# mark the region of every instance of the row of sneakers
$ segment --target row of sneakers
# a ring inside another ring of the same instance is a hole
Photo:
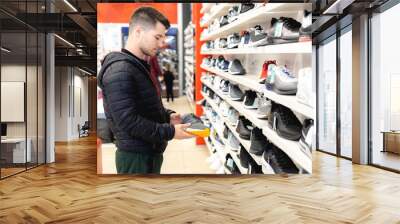
[[[313,103],[312,82],[312,71],[310,67],[299,69],[298,77],[289,69],[285,66],[278,66],[275,60],[266,60],[263,64],[259,77],[261,84],[265,85],[265,88],[281,95],[296,95],[299,101],[308,105],[314,107]],[[206,67],[215,68],[233,75],[245,75],[246,71],[241,62],[237,59],[230,61],[226,60],[222,55],[218,57],[207,57],[202,60],[202,65]],[[301,77],[301,82],[298,81]],[[298,89],[300,89],[298,94],[297,95]]]
[[[259,83],[265,85],[265,88],[281,95],[295,95],[298,102],[305,104],[311,107],[315,107],[315,93],[313,90],[313,77],[311,67],[306,67],[299,69],[297,76],[289,69],[285,66],[278,66],[276,60],[266,60],[263,64],[259,77]],[[219,69],[222,71],[227,72],[233,75],[242,75],[247,74],[240,61],[237,59],[230,61],[225,60],[223,56],[219,56],[218,58],[207,57],[203,59],[202,65],[208,67],[214,67]],[[228,85],[225,85],[225,89],[227,89]]]
[[[311,33],[312,13],[304,9],[302,21],[301,23],[292,18],[288,17],[271,18],[269,26],[266,30],[259,24],[248,30],[242,31],[238,42],[251,47],[255,47],[270,44],[277,44],[301,41],[311,41]],[[263,5],[261,4],[245,3],[238,6],[234,6],[229,9],[228,14],[214,20],[210,27],[206,28],[203,35],[211,32],[237,20],[239,15],[248,12],[253,9]]]
[[[255,110],[256,117],[260,119],[267,119],[270,113],[271,109],[271,101],[265,97],[261,93],[257,93],[254,91],[249,90],[243,91],[238,85],[231,83],[227,80],[222,79],[218,76],[206,74],[202,76],[212,84],[215,88],[220,90],[223,95],[227,95],[231,100],[236,101],[243,101],[243,106],[247,109]]]
[[[302,23],[298,22],[295,18],[287,17],[271,18],[271,20],[268,28],[266,30],[260,23],[249,29],[234,33],[227,37],[221,38],[216,42],[219,44],[207,44],[203,50],[215,49],[218,48],[226,48],[231,49],[241,47],[256,47],[274,44],[279,44],[296,42],[301,41],[311,41],[311,30],[312,16],[309,11],[305,10],[303,14],[303,18]],[[230,9],[228,14],[223,16],[219,20],[215,19],[213,23],[206,29],[202,35],[207,34],[232,22],[238,18],[239,13],[237,10],[239,6],[235,6]]]
[[[215,68],[220,70],[224,72],[227,72],[233,75],[242,75],[246,74],[246,71],[242,65],[242,64],[239,59],[235,59],[231,61],[226,60],[223,56],[215,57],[214,58],[210,56],[211,57],[205,57],[203,60],[201,65],[206,67]]]

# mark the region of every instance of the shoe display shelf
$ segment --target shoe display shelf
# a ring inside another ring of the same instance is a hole
[[[229,49],[217,49],[207,50],[201,51],[201,54],[208,55],[225,55],[256,54],[267,54],[265,53],[272,54],[312,54],[312,47],[311,42],[307,41],[305,42],[288,43],[282,44],[278,44],[256,47],[248,47]]]
[[[210,137],[205,137],[204,140],[207,147],[209,151],[210,155],[214,154],[214,151],[215,149],[208,140],[209,138]]]
[[[212,68],[202,65],[201,64],[201,68],[217,75],[223,78],[240,85],[257,92],[263,93],[265,97],[292,110],[293,111],[301,114],[308,118],[315,119],[315,109],[305,104],[298,102],[296,96],[290,95],[281,95],[274,92],[266,89],[265,85],[258,83],[258,77],[256,74],[236,75],[232,75],[227,72],[224,72],[216,68]]]
[[[222,94],[221,90],[217,89],[212,85],[208,82],[202,79],[202,83],[212,90],[216,94],[236,110],[242,115],[246,117],[252,124],[259,128],[263,130],[263,134],[266,136],[269,141],[279,148],[288,155],[290,159],[294,162],[299,169],[303,169],[309,173],[311,173],[312,169],[312,163],[311,158],[304,154],[299,147],[299,142],[285,139],[277,135],[277,133],[270,128],[268,124],[267,120],[262,120],[257,117],[254,110],[244,108],[243,103],[238,101],[231,100],[229,96]],[[249,153],[250,146],[243,145]],[[261,159],[255,160],[257,164],[261,164]],[[238,138],[240,142],[243,139]],[[251,157],[253,155],[250,153]]]
[[[219,148],[219,143],[217,143],[217,140],[212,135],[212,133],[209,137],[214,146],[214,150],[215,148],[217,155],[218,153],[218,157],[222,164],[224,164],[225,160],[225,149],[220,147]]]
[[[203,18],[205,18],[204,21],[200,22],[200,26],[202,27],[206,27],[211,24],[213,20],[222,16],[228,13],[229,8],[230,8],[236,4],[230,3],[225,3],[221,4],[221,3],[219,4],[214,4],[208,9],[209,11],[204,14]]]
[[[200,39],[202,41],[209,41],[224,37],[225,39],[228,35],[251,28],[258,24],[265,23],[269,24],[271,19],[275,17],[297,17],[301,11],[310,6],[302,3],[268,3],[258,5],[254,8],[244,13],[238,15],[236,20],[226,25],[211,31],[204,30]],[[202,79],[202,82],[216,94],[247,119],[255,126],[263,130],[263,133],[269,141],[286,153],[299,169],[301,174],[303,170],[309,173],[312,173],[312,160],[300,150],[299,141],[292,141],[281,137],[273,130],[269,126],[267,120],[258,119],[254,110],[249,110],[244,107],[243,102],[233,101],[228,95],[224,95],[220,89],[213,86],[206,80]],[[259,83],[259,75],[248,73],[244,75],[236,75],[203,65],[201,65],[201,68],[233,83],[243,87],[263,94],[263,97],[267,98],[290,109],[304,117],[310,118],[315,120],[315,109],[298,101],[296,96],[292,95],[281,95],[266,89],[265,85]],[[241,47],[234,49],[216,49],[204,50],[200,53],[204,55],[241,55],[245,56],[250,55],[256,57],[261,57],[265,55],[271,56],[286,57],[285,64],[287,60],[292,61],[296,60],[299,55],[302,57],[312,53],[312,46],[310,41],[305,42],[300,42],[269,45],[257,47]],[[243,144],[243,139],[238,138],[241,144],[249,151],[249,143]],[[233,129],[231,133],[237,134],[234,128],[227,122],[228,128]],[[221,16],[227,14],[229,7],[227,8]],[[256,161],[260,166],[261,157]],[[206,20],[210,22],[204,24],[210,24],[213,20]],[[248,153],[252,156],[254,154]]]
[[[184,69],[185,73],[185,93],[189,102],[189,104],[193,111],[194,111],[194,79],[194,62],[195,64],[194,57],[194,53],[193,55],[194,49],[194,36],[193,38],[194,32],[194,27],[192,23],[189,23],[187,27],[186,27],[184,31],[185,37],[184,36],[185,42],[184,44],[185,48],[185,55],[184,57],[185,65]]]
[[[219,28],[208,33],[202,32],[200,40],[202,41],[206,41],[228,36],[230,34],[241,31],[247,28],[251,27],[260,23],[261,22],[265,23],[266,22],[270,23],[270,20],[274,17],[288,17],[293,16],[294,12],[305,8],[305,4],[301,3],[267,3],[267,4],[256,7],[244,13],[238,15],[237,19],[233,22]],[[216,7],[224,8],[218,16],[222,16],[228,13],[229,8],[235,4],[227,4],[221,4],[214,6],[211,10]],[[214,18],[213,19],[209,19],[202,25],[206,26],[210,24]]]
[[[239,158],[237,156],[238,152],[236,152],[232,149],[227,140],[223,136],[222,128],[220,127],[214,127],[214,128],[221,139],[225,145],[225,155],[230,154],[236,165],[239,169],[242,175],[243,174],[247,174],[248,170],[245,168],[241,166]],[[211,107],[218,115],[222,120],[225,125],[229,125],[229,124],[226,118],[222,116],[222,114],[219,109],[215,102],[208,97],[205,93],[202,93],[207,102],[211,105]],[[231,126],[230,131],[232,132],[242,145],[243,145],[241,140],[243,140],[244,139],[240,139],[234,128],[230,125]],[[250,143],[248,140],[248,147],[250,147]]]
[[[232,125],[227,118],[222,115],[222,113],[217,105],[206,93],[202,92],[203,96],[217,114],[220,116],[224,123],[229,129],[233,134],[235,138],[239,140],[240,143],[258,165],[262,166],[262,156],[258,156],[251,153],[250,152],[250,140],[246,140],[241,138],[240,137],[236,130],[236,126]],[[240,170],[242,174],[243,174],[247,173],[247,169],[242,167],[241,168],[240,162],[236,155],[237,153],[229,149],[231,155],[236,164]],[[274,174],[274,172],[271,167],[268,167],[267,172],[264,173],[266,174]],[[209,87],[210,86],[205,83],[202,81],[203,83]],[[225,144],[229,147],[230,149],[229,144]],[[215,90],[211,88],[209,89],[212,89],[215,93]],[[216,95],[220,96],[217,92]],[[225,140],[224,138],[223,141]]]

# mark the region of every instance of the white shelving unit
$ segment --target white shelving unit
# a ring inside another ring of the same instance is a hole
[[[242,31],[253,27],[258,24],[270,24],[271,18],[288,17],[296,18],[301,15],[304,8],[310,10],[310,4],[298,3],[269,3],[265,4],[256,4],[256,7],[245,13],[239,15],[235,21],[211,31],[204,30],[200,39],[202,41],[212,41],[218,38],[226,37],[233,33]],[[267,58],[278,58],[277,61],[283,60],[285,64],[296,62],[296,66],[302,68],[311,66],[312,42],[301,42],[270,45],[258,47],[245,47],[233,49],[217,49],[203,50],[201,54],[217,57],[223,55],[229,58],[256,57],[261,60],[252,61],[253,64],[244,64],[244,66],[254,66],[255,63],[260,63]],[[255,111],[244,107],[243,102],[233,101],[228,95],[224,95],[220,89],[215,87],[205,79],[201,78],[202,83],[209,88],[224,101],[226,102],[248,120],[256,127],[260,128],[269,141],[282,150],[296,165],[300,170],[301,174],[304,171],[312,174],[312,160],[307,155],[303,153],[299,147],[298,141],[292,141],[281,137],[273,130],[268,126],[268,121],[257,118]],[[224,72],[218,69],[201,65],[201,68],[222,78],[230,81],[231,83],[240,85],[244,89],[248,89],[263,94],[263,96],[290,109],[301,117],[310,118],[315,120],[315,108],[298,102],[296,96],[292,95],[280,95],[272,91],[266,89],[265,85],[259,83],[259,74],[254,74],[257,69],[249,69],[245,67],[249,73],[245,75],[233,75],[228,72]],[[242,146],[249,152],[250,146],[250,141],[240,138],[236,130],[222,114],[216,103],[205,94],[203,94],[205,98],[215,112],[218,113],[226,125],[239,141]],[[201,25],[205,27],[210,25],[215,18],[219,18],[228,13],[229,8],[235,4],[219,4],[210,8],[207,17]],[[263,165],[263,173],[274,173],[272,168],[264,161],[262,157],[249,153],[258,165]],[[239,168],[241,166],[235,160],[236,154],[231,156]],[[310,58],[306,57],[310,54]]]
[[[193,111],[194,111],[194,100],[195,102],[194,93],[195,93],[194,88],[194,68],[195,64],[194,57],[194,27],[192,23],[188,23],[190,24],[185,28],[184,32],[185,36],[184,38],[185,42],[184,44],[185,50],[185,54],[184,58],[185,62],[185,69],[184,67],[185,75],[185,95],[186,95],[189,102],[189,104]]]

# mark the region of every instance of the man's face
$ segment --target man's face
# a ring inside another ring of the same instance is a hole
[[[142,52],[146,55],[151,56],[155,56],[159,49],[163,47],[165,44],[166,35],[165,37],[166,29],[160,22],[157,22],[155,26],[151,28],[146,29],[141,32],[140,41],[140,48]]]

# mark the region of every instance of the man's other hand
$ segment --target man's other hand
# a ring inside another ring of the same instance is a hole
[[[195,137],[196,136],[190,133],[185,131],[186,128],[190,127],[190,124],[176,124],[175,126],[174,124],[175,130],[174,140],[175,139],[183,139]]]
[[[177,113],[172,113],[170,116],[170,124],[174,125],[181,124],[182,122],[181,115]]]

